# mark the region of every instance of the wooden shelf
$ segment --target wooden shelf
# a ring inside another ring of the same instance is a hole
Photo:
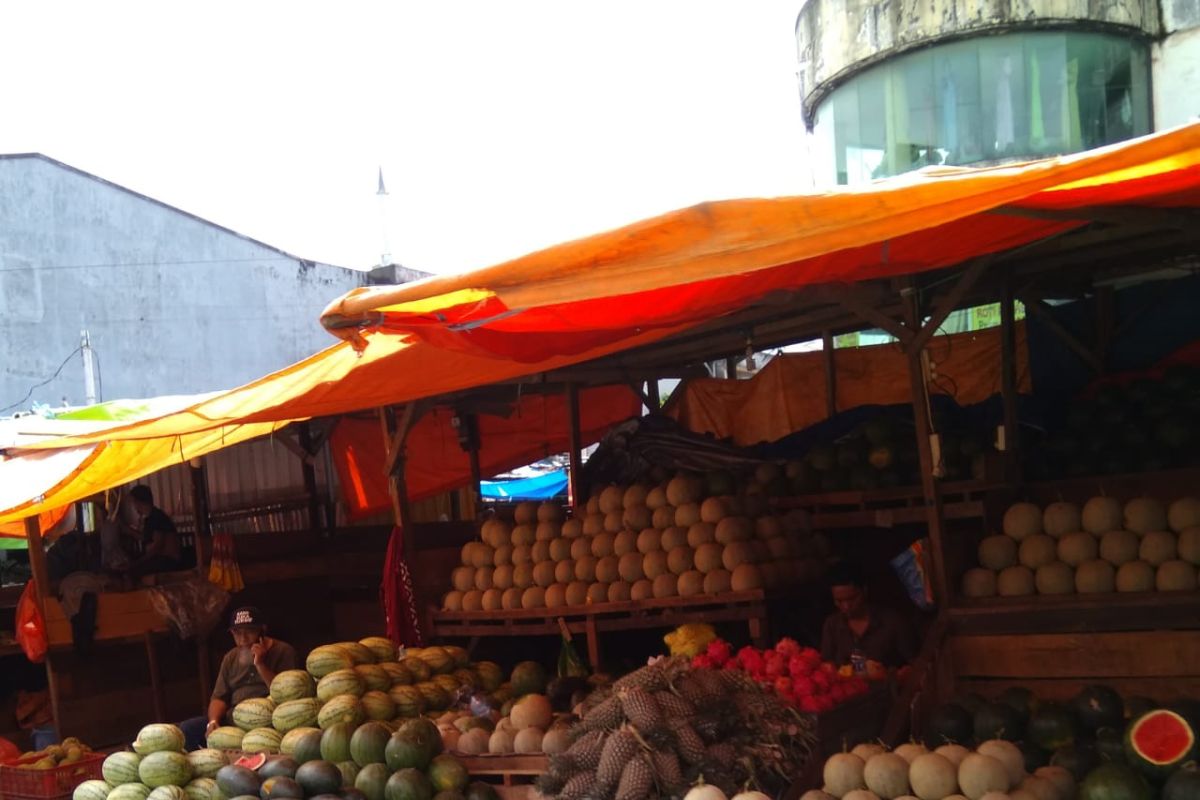
[[[1184,592],[1172,593],[1149,592],[1002,598],[990,598],[978,600],[960,599],[957,605],[946,610],[951,630],[994,633],[1021,633],[1200,629],[1200,592]]]
[[[905,524],[919,524],[927,521],[929,512],[921,488],[916,486],[864,491],[849,491],[803,495],[776,499],[775,507],[785,509],[797,508],[812,511],[812,526],[817,529],[856,528],[868,527],[887,528]],[[983,494],[1000,485],[976,481],[959,481],[941,484],[944,518],[949,519],[971,519],[982,518],[984,514]]]

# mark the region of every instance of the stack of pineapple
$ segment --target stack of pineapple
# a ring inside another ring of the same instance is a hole
[[[691,668],[686,658],[668,658],[636,671],[591,696],[572,730],[573,742],[566,752],[552,756],[547,773],[539,779],[538,787],[543,795],[561,800],[649,800],[653,798],[681,798],[700,778],[731,796],[752,782],[768,790],[783,790],[809,759],[816,739],[814,720],[787,708],[742,673]]]

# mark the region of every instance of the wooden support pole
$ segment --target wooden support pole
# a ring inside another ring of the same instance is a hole
[[[477,516],[481,505],[482,494],[481,487],[482,477],[480,459],[480,449],[481,445],[478,421],[478,416],[474,413],[463,418],[463,424],[469,425],[469,441],[468,454],[471,479],[472,505]]]
[[[192,489],[193,533],[197,572],[202,576],[207,576],[207,563],[211,555],[211,527],[209,497],[206,466],[202,459],[193,459],[188,465]]]
[[[416,403],[408,403],[401,417],[398,421],[394,409],[387,407],[380,410],[382,431],[387,449],[385,461],[394,522],[397,527],[404,527],[412,523],[411,507],[408,498],[405,477],[406,460],[405,451],[407,434],[416,420],[417,414]],[[410,530],[404,537],[403,554],[407,560],[413,555],[413,537]]]
[[[582,452],[578,385],[570,382],[566,388],[567,413],[568,417],[568,447],[569,451],[568,478],[568,504],[578,512],[581,508],[583,488],[581,484]]]
[[[1020,473],[1018,397],[1016,362],[1015,299],[1010,274],[1003,282],[1000,307],[1001,323],[1000,327],[1001,343],[1001,390],[1003,406],[1003,450],[1006,467],[1006,479],[1020,483]]]
[[[838,304],[864,321],[877,327],[893,336],[901,342],[907,345],[914,337],[914,330],[920,330],[912,325],[905,326],[885,314],[859,294],[857,290],[850,287],[846,287],[835,295]]]
[[[144,631],[143,636],[147,655],[154,708],[155,720],[161,722],[166,721],[165,703],[160,670],[153,634],[149,631]]]
[[[737,359],[731,356],[724,359],[725,366],[726,378],[732,380],[737,378]]]
[[[1083,360],[1097,374],[1103,374],[1103,365],[1097,356],[1072,333],[1064,327],[1054,316],[1050,308],[1043,300],[1027,297],[1020,297],[1028,314],[1035,316],[1065,344]]]
[[[309,526],[311,530],[315,531],[324,529],[324,521],[321,506],[321,499],[313,460],[314,450],[312,433],[308,422],[301,422],[299,426],[298,436],[300,446],[304,453],[301,462],[302,475],[307,501]]]
[[[834,340],[831,332],[827,329],[822,332],[823,355],[826,390],[826,396],[827,418],[831,418],[837,414],[837,397],[836,370],[834,346]]]
[[[1115,291],[1112,286],[1100,286],[1095,288],[1096,322],[1096,342],[1095,351],[1102,370],[1107,366],[1112,345],[1115,337],[1116,325]]]
[[[658,413],[661,408],[661,398],[658,381],[656,378],[646,380],[646,395],[651,404],[648,407],[651,413]]]
[[[45,656],[44,664],[47,681],[48,691],[51,706],[52,718],[56,740],[61,740],[63,731],[60,707],[60,698],[57,677],[52,660],[52,651],[48,649]]]
[[[966,268],[950,291],[941,299],[929,321],[917,331],[910,346],[915,350],[924,347],[948,317],[963,301],[968,293],[978,282],[986,270],[995,261],[995,256],[987,255],[973,260]]]
[[[45,607],[44,598],[50,596],[50,583],[41,533],[39,518],[35,515],[25,518],[24,522],[31,572],[36,585],[35,600],[40,615],[45,619]],[[57,681],[52,661],[52,653],[48,648],[44,661],[51,707],[52,717],[56,738],[61,737],[62,730],[60,706]]]

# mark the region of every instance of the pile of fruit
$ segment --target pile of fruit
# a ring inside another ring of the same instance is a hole
[[[822,661],[819,652],[812,648],[802,648],[794,640],[783,638],[771,650],[759,650],[749,646],[741,648],[735,655],[729,643],[719,639],[710,643],[705,651],[691,659],[693,668],[743,672],[765,689],[773,692],[793,707],[808,714],[826,712],[853,698],[868,693],[868,681],[851,673],[843,675],[835,665]],[[886,671],[876,664],[875,675],[880,678],[886,677]]]
[[[732,796],[751,783],[772,794],[783,791],[810,756],[815,739],[813,719],[790,708],[739,670],[693,669],[686,657],[669,657],[634,672],[589,697],[569,733],[572,740],[566,751],[551,756],[547,772],[537,781],[541,794],[561,800],[642,800],[654,797],[681,797],[702,780],[705,785],[696,796],[720,800],[720,796]]]
[[[12,765],[16,768],[38,770],[50,769],[67,764],[78,762],[92,752],[91,748],[74,737],[67,737],[59,744],[54,744],[38,751],[30,751],[20,754],[18,762]]]
[[[461,565],[452,572],[453,589],[444,596],[443,608],[455,611],[554,608],[653,598],[723,594],[812,580],[822,574],[829,543],[807,532],[805,515],[798,513],[779,516],[770,513],[765,493],[735,493],[736,483],[728,473],[713,473],[706,476],[681,475],[657,485],[608,486],[591,496],[584,515],[565,520],[559,505],[524,503],[516,506],[514,524],[496,518],[482,525],[481,540],[464,545]],[[776,465],[766,464],[763,471],[780,471]]]
[[[341,752],[324,757],[322,749],[306,744],[287,756],[248,755],[233,762],[225,751],[209,748],[183,754],[184,734],[174,725],[153,724],[142,729],[130,750],[108,755],[102,767],[103,780],[88,780],[75,789],[73,800],[223,800],[237,798],[268,800],[302,800],[309,797],[325,800],[434,800],[497,800],[494,790],[482,784],[470,784],[466,769],[455,757],[441,753],[441,741],[435,726],[426,719],[409,720],[394,733],[381,723],[369,723],[359,728]]]
[[[1053,502],[1044,509],[1023,501],[1008,508],[1003,518],[1003,534],[986,537],[977,548],[980,567],[968,570],[963,577],[963,595],[972,598],[1083,593],[1196,591],[1197,567],[1200,563],[1200,498],[1186,497],[1167,505],[1152,497],[1137,497],[1123,504],[1113,497],[1092,497],[1082,508],[1070,502]]]

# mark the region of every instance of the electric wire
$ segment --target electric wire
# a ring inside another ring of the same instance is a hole
[[[52,376],[30,387],[22,399],[6,407],[0,409],[0,414],[4,414],[13,409],[18,408],[31,398],[34,392],[38,389],[54,381],[74,356],[82,352],[83,347],[80,345],[73,350],[62,362]]]

